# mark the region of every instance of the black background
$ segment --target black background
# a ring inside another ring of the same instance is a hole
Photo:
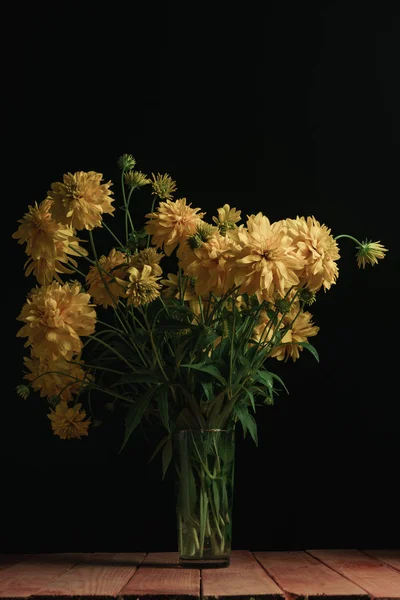
[[[94,170],[113,180],[118,195],[116,159],[124,152],[133,153],[142,172],[168,172],[178,183],[178,195],[207,211],[209,220],[225,202],[242,210],[243,216],[262,210],[271,220],[312,214],[335,234],[348,233],[360,239],[380,240],[390,251],[383,262],[364,271],[357,268],[351,241],[341,240],[340,277],[329,293],[320,293],[313,312],[321,333],[313,340],[320,355],[320,365],[305,351],[298,362],[268,365],[281,375],[291,392],[257,413],[260,444],[237,435],[233,548],[259,549],[400,547],[399,505],[400,421],[398,385],[399,253],[399,186],[400,116],[399,65],[400,13],[397,2],[284,2],[214,3],[145,2],[81,3],[62,2],[15,7],[4,22],[5,129],[7,162],[3,178],[3,229],[6,246],[2,301],[3,335],[1,434],[1,497],[0,552],[127,551],[177,550],[172,474],[161,483],[161,462],[146,464],[161,431],[139,432],[121,456],[122,420],[110,420],[80,441],[62,441],[52,435],[45,401],[36,396],[23,401],[14,392],[22,377],[23,340],[14,338],[20,325],[15,319],[34,280],[23,278],[24,251],[11,237],[28,205],[43,200],[50,185],[68,171]],[[148,211],[148,194],[133,208],[136,219]]]

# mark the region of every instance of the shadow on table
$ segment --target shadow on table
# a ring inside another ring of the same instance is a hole
[[[74,566],[80,565],[103,566],[117,566],[129,567],[136,566],[142,568],[167,568],[174,569],[191,568],[187,566],[183,567],[179,563],[178,553],[172,552],[170,554],[176,554],[176,558],[171,558],[170,562],[163,562],[162,560],[144,561],[147,553],[143,552],[132,552],[131,554],[143,555],[139,558],[120,558],[111,556],[114,553],[103,553],[110,556],[92,556],[88,553],[39,554],[26,554],[17,556],[13,555],[15,562],[27,562],[32,563],[37,562],[50,564],[69,564],[74,563]],[[201,568],[201,566],[193,564],[193,568]],[[120,553],[123,555],[129,554],[127,553]]]

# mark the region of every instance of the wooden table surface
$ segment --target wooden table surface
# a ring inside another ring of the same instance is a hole
[[[0,598],[31,598],[36,599],[54,597],[65,600],[69,598],[109,598],[136,600],[144,598],[148,600],[186,600],[218,598],[222,599],[249,600],[312,600],[323,596],[325,600],[400,599],[400,550],[319,549],[302,551],[259,551],[233,550],[230,567],[215,569],[189,569],[178,566],[178,552],[146,553],[83,553],[23,555],[0,555]]]

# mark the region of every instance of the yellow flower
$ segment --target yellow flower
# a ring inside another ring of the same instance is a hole
[[[236,223],[241,220],[241,211],[236,210],[236,208],[230,208],[230,205],[226,204],[221,208],[217,208],[218,217],[213,216],[212,220],[217,224],[222,235],[226,235],[227,229],[233,229],[236,227]]]
[[[172,200],[173,194],[177,189],[176,184],[168,174],[163,175],[159,174],[155,175],[152,172],[152,186],[153,190],[152,194],[155,195],[164,200]]]
[[[196,248],[190,252],[186,252],[180,261],[180,265],[186,274],[195,278],[195,290],[197,295],[202,296],[206,296],[211,292],[220,297],[228,291],[232,284],[230,276],[229,277],[232,264],[233,252],[235,245],[233,241],[216,231],[207,242],[202,243],[200,247]]]
[[[55,360],[47,358],[41,360],[36,357],[28,358],[24,357],[25,366],[31,371],[23,377],[31,382],[32,388],[36,391],[40,391],[40,396],[45,397],[60,396],[61,400],[68,401],[72,399],[72,394],[76,394],[80,389],[84,380],[93,379],[93,377],[85,372],[82,368],[84,361],[77,359],[74,364],[60,357]]]
[[[133,304],[136,307],[149,303],[156,299],[160,294],[159,290],[162,286],[157,282],[157,278],[151,274],[152,268],[148,265],[144,265],[143,270],[139,271],[135,266],[128,269],[129,277],[129,283],[126,291],[126,295],[128,298],[127,305]]]
[[[54,200],[52,211],[53,218],[58,222],[69,225],[78,230],[84,229],[91,230],[95,227],[101,226],[103,213],[112,214],[115,209],[111,204],[114,199],[109,196],[113,193],[108,189],[112,185],[111,181],[101,184],[103,175],[92,171],[86,172],[80,171],[73,174],[69,173],[63,176],[63,183],[57,182],[52,184],[51,189],[48,193],[48,198]]]
[[[32,346],[32,356],[42,359],[49,358],[54,361],[61,356],[69,360],[73,355],[81,352],[83,344],[79,336],[91,335],[95,331],[96,312],[89,303],[91,295],[80,291],[81,287],[78,282],[61,285],[54,280],[51,285],[34,288],[30,293],[17,320],[26,323],[17,333],[17,337],[28,337],[24,347]]]
[[[300,284],[306,284],[309,290],[315,292],[319,291],[322,286],[325,290],[330,289],[331,285],[336,283],[338,272],[336,261],[340,258],[338,245],[335,240],[330,234],[330,230],[325,225],[321,225],[314,217],[297,217],[295,220],[287,219],[283,222],[288,234],[292,239],[295,247],[297,257],[304,261],[304,267],[299,274]]]
[[[198,213],[199,208],[193,209],[190,204],[186,206],[186,199],[182,198],[172,202],[168,199],[164,202],[160,202],[156,212],[149,213],[144,216],[150,219],[145,226],[146,233],[153,236],[152,243],[157,247],[164,247],[165,255],[170,256],[175,247],[189,236],[195,232],[197,224],[200,222],[205,213]]]
[[[116,306],[119,297],[125,296],[125,288],[122,280],[126,275],[126,268],[120,265],[126,265],[127,260],[125,254],[113,248],[107,257],[102,255],[99,260],[99,264],[102,269],[101,271],[95,266],[91,266],[86,277],[86,281],[89,285],[88,293],[92,296],[93,300],[97,305],[102,305],[104,309],[110,306]]]
[[[154,248],[150,247],[137,252],[139,253],[134,254],[129,257],[129,267],[135,267],[141,271],[145,265],[149,265],[151,268],[151,275],[158,276],[162,275],[162,269],[159,264],[160,260],[164,257],[164,253],[160,253]]]
[[[51,422],[53,433],[63,439],[72,439],[76,438],[80,439],[84,435],[88,435],[88,429],[91,419],[84,420],[86,416],[86,412],[81,409],[82,404],[78,403],[70,408],[66,402],[62,401],[55,407],[48,416]]]
[[[357,263],[359,268],[365,268],[366,264],[372,265],[377,264],[379,259],[383,259],[386,255],[384,253],[388,251],[385,247],[378,242],[373,242],[366,240],[358,247],[357,258]]]
[[[62,283],[58,273],[73,273],[73,270],[69,269],[67,265],[71,264],[76,268],[78,263],[68,255],[80,256],[75,250],[86,256],[87,251],[79,246],[80,240],[75,236],[72,228],[55,222],[51,214],[52,200],[47,199],[38,204],[28,207],[29,211],[18,221],[20,225],[18,229],[12,236],[20,244],[26,243],[26,254],[30,257],[24,266],[25,270],[25,276],[29,276],[32,272],[40,284],[45,285],[51,283],[53,278]],[[70,244],[74,249],[70,248]]]
[[[299,303],[295,302],[292,306],[290,312],[285,315],[283,319],[284,326],[290,328],[283,337],[280,345],[273,350],[270,356],[277,358],[278,361],[287,360],[290,356],[294,362],[300,357],[299,353],[304,348],[296,344],[300,342],[307,342],[309,337],[316,336],[320,328],[311,322],[312,316],[310,312],[305,311],[298,314],[299,308]]]
[[[151,183],[151,179],[148,179],[146,175],[139,171],[133,171],[133,170],[124,174],[124,178],[126,185],[134,189]]]
[[[304,261],[294,255],[292,242],[281,223],[270,224],[269,219],[260,212],[258,214],[249,216],[247,222],[247,228],[238,228],[232,232],[230,237],[237,241],[241,248],[236,253],[237,260],[235,261],[234,276],[235,285],[240,285],[240,293],[257,294],[258,298],[272,301],[276,295],[284,296],[289,287],[299,284],[297,272],[304,267]]]

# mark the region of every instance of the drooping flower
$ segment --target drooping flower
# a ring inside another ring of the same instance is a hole
[[[28,212],[18,221],[20,225],[18,229],[12,236],[20,244],[26,244],[25,252],[30,257],[24,266],[25,270],[25,276],[29,276],[32,272],[40,284],[45,285],[50,284],[53,278],[62,283],[58,273],[73,273],[73,270],[69,269],[67,265],[73,265],[76,269],[77,263],[71,256],[87,255],[87,251],[78,245],[81,240],[76,237],[72,228],[55,222],[52,218],[51,208],[54,201],[47,199],[38,204],[28,207]]]
[[[30,393],[30,391],[29,386],[28,386],[24,384],[19,384],[21,385],[16,386],[16,391],[18,395],[19,396],[23,399],[25,400],[29,397]]]
[[[63,183],[59,182],[51,184],[51,189],[48,193],[48,198],[53,199],[52,211],[53,219],[61,223],[69,225],[78,230],[84,229],[91,230],[102,225],[102,214],[106,213],[112,214],[116,208],[112,204],[113,198],[111,197],[112,191],[108,188],[112,185],[111,181],[101,184],[103,178],[102,174],[92,171],[87,172],[79,171],[73,174],[72,173],[64,174],[63,179]]]
[[[215,227],[202,221],[197,224],[195,231],[192,235],[188,236],[186,240],[187,245],[193,250],[200,247],[203,243],[209,241],[213,234],[219,230]],[[178,252],[178,258],[184,255],[184,249],[180,248],[180,253]]]
[[[262,344],[266,343],[271,341],[276,331],[276,326],[280,319],[279,319],[274,323],[269,317],[266,310],[261,310],[257,319],[257,323],[254,327],[252,335],[252,339]],[[285,326],[281,322],[279,325],[279,329],[281,329]]]
[[[69,360],[76,354],[80,353],[83,345],[80,336],[90,335],[95,331],[96,313],[90,301],[90,294],[81,292],[80,282],[60,284],[54,280],[51,285],[34,288],[29,294],[27,299],[17,320],[25,323],[17,333],[17,337],[28,337],[24,347],[32,346],[32,356],[42,359],[48,358],[54,360],[61,356]]]
[[[61,401],[58,405],[57,403],[55,410],[51,410],[48,418],[52,421],[51,425],[54,434],[58,436],[62,439],[72,439],[76,438],[80,439],[84,435],[88,435],[88,429],[91,419],[89,418],[85,421],[86,413],[83,409],[82,411],[80,402],[73,406],[69,406],[66,401]]]
[[[217,230],[209,239],[191,252],[187,252],[180,260],[180,265],[185,273],[190,276],[195,278],[195,291],[198,296],[206,297],[211,292],[219,297],[225,294],[232,285],[232,281],[230,277],[230,271],[232,267],[234,254],[233,250],[235,246],[234,242],[230,239],[221,235]]]
[[[378,259],[382,259],[386,256],[384,253],[388,251],[380,242],[374,242],[366,240],[358,247],[357,255],[356,253],[358,267],[364,269],[367,264],[373,265],[378,263]]]
[[[297,272],[304,267],[304,261],[295,255],[292,241],[280,223],[271,224],[266,216],[259,212],[258,214],[249,216],[247,222],[247,228],[237,228],[230,236],[239,243],[240,248],[236,253],[234,280],[236,285],[240,285],[240,293],[256,294],[259,300],[264,299],[270,301],[277,295],[284,296],[287,290],[292,286],[296,286],[299,282]]]
[[[197,315],[200,313],[200,309],[199,298],[195,291],[195,282],[194,278],[186,276],[182,276],[182,280],[181,284],[183,292],[183,300],[189,304],[189,307],[192,312]],[[177,274],[168,273],[167,279],[161,279],[160,283],[165,286],[161,292],[163,297],[170,298],[180,299],[181,297],[179,278]]]
[[[122,169],[133,169],[136,164],[136,161],[134,157],[130,154],[124,154],[118,158],[118,166]]]
[[[47,358],[41,360],[36,357],[29,358],[24,357],[25,366],[31,371],[23,377],[31,382],[32,388],[36,391],[40,391],[40,396],[45,397],[60,396],[61,400],[68,401],[72,399],[72,395],[77,393],[84,384],[85,379],[87,381],[93,379],[92,375],[86,374],[82,367],[84,361],[77,358],[74,363],[66,361],[62,356],[54,360]]]
[[[104,309],[110,306],[116,306],[119,298],[125,296],[125,289],[123,280],[126,276],[126,267],[127,259],[125,254],[113,248],[110,252],[108,256],[101,256],[98,262],[101,270],[96,266],[91,266],[86,277],[86,281],[89,285],[88,293],[92,296],[93,300],[97,305],[102,305]]]
[[[152,236],[152,244],[157,247],[163,247],[165,254],[170,256],[175,247],[189,236],[195,232],[197,224],[200,222],[205,213],[198,213],[199,208],[193,209],[190,204],[186,206],[186,199],[182,198],[172,202],[168,199],[164,202],[160,202],[156,211],[145,215],[149,220],[145,226],[146,233]]]
[[[222,235],[226,235],[227,230],[236,228],[236,224],[241,218],[241,211],[234,208],[230,208],[230,204],[226,204],[221,208],[217,208],[218,217],[213,216],[212,218],[213,222],[217,224],[219,230]]]
[[[173,194],[177,189],[175,181],[167,174],[162,175],[160,174],[154,175],[152,172],[152,182],[151,180],[153,190],[151,194],[155,195],[164,200],[172,200]]]
[[[126,296],[128,297],[127,304],[128,306],[132,304],[136,307],[149,303],[156,299],[160,294],[159,289],[160,291],[161,286],[157,281],[158,278],[151,274],[152,269],[150,265],[145,265],[141,271],[135,267],[131,267],[128,269],[129,281],[126,291]]]
[[[312,313],[305,311],[299,311],[299,302],[294,302],[290,310],[283,318],[283,324],[285,328],[290,327],[281,339],[281,343],[272,351],[270,356],[276,358],[280,361],[285,360],[286,362],[290,356],[295,363],[304,347],[298,345],[299,342],[307,342],[309,337],[316,336],[320,328],[312,323]]]
[[[141,250],[137,253],[134,254],[129,257],[129,267],[135,267],[141,271],[145,265],[149,265],[151,268],[151,275],[158,276],[162,275],[162,269],[159,264],[161,259],[165,256],[163,253],[157,251],[155,248],[150,247]]]
[[[296,256],[304,262],[303,270],[298,274],[301,285],[306,285],[310,291],[317,292],[323,287],[325,290],[330,288],[332,284],[335,284],[338,276],[338,268],[336,262],[340,257],[338,245],[330,233],[330,230],[325,225],[321,225],[314,217],[297,217],[295,220],[291,219],[287,219],[283,222],[288,234],[292,238],[295,249]]]
[[[139,188],[151,183],[151,181],[146,175],[139,171],[132,170],[124,174],[124,180],[127,186],[133,189]]]

